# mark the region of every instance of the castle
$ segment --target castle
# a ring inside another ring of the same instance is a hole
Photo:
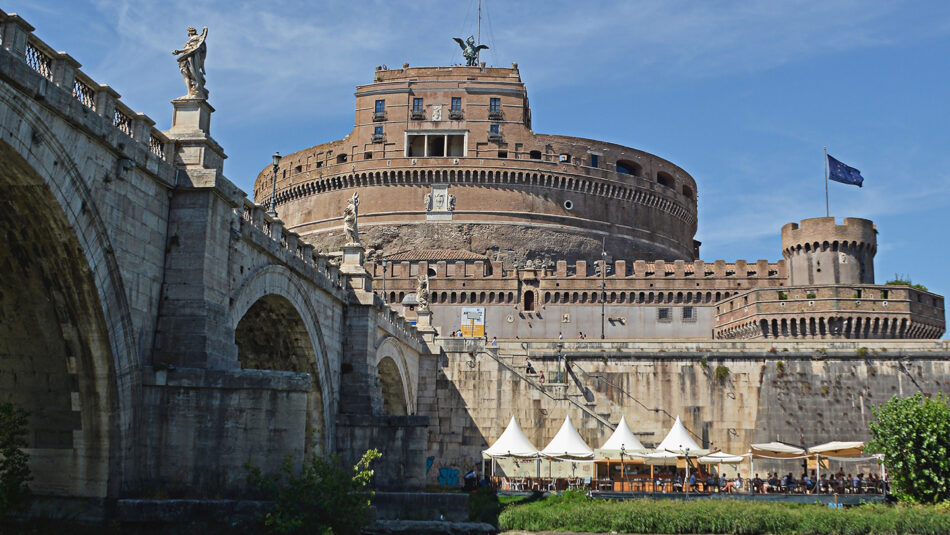
[[[839,226],[832,217],[809,219],[782,227],[781,261],[698,261],[696,181],[674,163],[639,150],[594,140],[533,133],[528,96],[516,63],[510,69],[481,66],[410,67],[377,70],[373,83],[356,87],[355,129],[341,140],[321,144],[284,157],[276,171],[268,167],[258,175],[254,188],[257,202],[269,203],[272,189],[281,220],[304,240],[323,251],[334,251],[342,244],[339,210],[353,190],[360,192],[360,226],[372,259],[365,264],[384,300],[410,318],[414,317],[416,278],[425,274],[430,278],[433,319],[440,332],[488,333],[489,337],[521,339],[571,337],[698,339],[878,339],[939,338],[945,329],[943,297],[911,287],[875,285],[873,260],[877,247],[875,225],[866,219],[846,218]],[[482,312],[477,326],[467,325],[473,309]]]
[[[380,490],[453,486],[514,414],[535,445],[549,441],[567,413],[590,445],[600,443],[624,415],[646,446],[654,446],[677,414],[704,446],[742,453],[752,441],[865,438],[871,406],[890,396],[950,389],[950,344],[944,340],[944,298],[911,287],[874,285],[875,231],[869,220],[814,218],[782,228],[782,261],[704,263],[696,258],[696,185],[685,171],[653,155],[603,142],[531,133],[527,95],[516,68],[452,67],[376,71],[376,82],[358,89],[357,127],[347,138],[290,155],[257,178],[254,203],[223,174],[224,148],[210,136],[212,108],[194,55],[205,35],[192,30],[179,59],[188,93],[173,100],[169,129],[124,104],[116,90],[84,73],[78,60],[47,45],[21,16],[0,11],[0,187],[5,203],[0,262],[0,397],[32,412],[26,432],[35,494],[88,513],[141,520],[144,497],[243,497],[248,460],[270,473],[285,459],[336,452],[351,462],[370,446],[384,450],[374,481]],[[159,521],[178,509],[162,500],[145,500]],[[528,358],[552,379],[545,384],[526,372]],[[594,273],[605,246],[612,256]]]

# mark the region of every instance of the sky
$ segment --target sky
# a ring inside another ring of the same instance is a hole
[[[950,2],[881,0],[721,1],[483,1],[482,42],[490,46],[481,59],[498,67],[517,62],[530,96],[534,132],[593,138],[642,149],[674,162],[693,176],[697,183],[702,260],[781,259],[780,227],[786,223],[825,214],[823,149],[863,173],[864,188],[830,183],[831,216],[872,218],[879,231],[875,270],[878,284],[900,275],[943,295],[950,293],[950,256],[947,234],[950,223]],[[87,75],[114,88],[134,111],[147,113],[162,129],[170,127],[171,100],[185,92],[172,50],[184,44],[186,26],[208,27],[207,86],[214,112],[211,134],[226,150],[225,176],[247,192],[275,151],[285,154],[345,136],[353,128],[354,86],[371,82],[376,65],[448,65],[463,61],[453,38],[476,33],[476,0],[276,1],[254,4],[209,0],[63,0],[0,0],[0,9],[22,15],[46,43],[77,58]]]

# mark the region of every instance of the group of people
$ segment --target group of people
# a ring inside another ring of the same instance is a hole
[[[764,494],[775,493],[848,493],[883,492],[884,488],[884,483],[878,475],[859,473],[855,475],[845,473],[842,467],[839,471],[831,475],[821,474],[820,478],[816,476],[815,470],[811,470],[811,474],[804,472],[799,479],[795,479],[790,472],[782,477],[777,472],[768,474],[766,478],[760,478],[757,472],[752,481],[752,485],[755,492]]]

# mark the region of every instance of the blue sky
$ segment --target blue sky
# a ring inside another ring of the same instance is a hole
[[[878,224],[877,282],[902,274],[945,296],[950,292],[950,254],[947,249],[950,220],[950,68],[950,3],[863,0],[771,1],[569,1],[507,2],[485,0],[482,40],[492,47],[481,58],[498,67],[518,62],[531,99],[535,132],[597,138],[646,150],[681,165],[698,182],[701,255],[704,260],[780,259],[780,228],[786,222],[824,215],[823,145],[838,159],[863,171],[865,188],[831,183],[831,215],[871,218]],[[208,87],[214,108],[212,134],[228,152],[225,175],[247,191],[275,149],[284,154],[346,135],[353,125],[354,86],[371,81],[375,65],[443,65],[462,61],[452,37],[475,33],[474,1],[274,1],[256,5],[217,1],[169,0],[158,2],[114,0],[2,1],[1,10],[22,14],[46,43],[75,57],[94,80],[111,85],[134,110],[149,114],[161,129],[169,126],[172,99],[185,92],[171,50],[184,43],[186,26],[209,26]]]

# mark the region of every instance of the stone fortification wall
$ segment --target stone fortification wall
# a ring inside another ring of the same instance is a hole
[[[842,225],[836,225],[833,217],[802,219],[801,224],[789,223],[781,227],[783,256],[788,260],[790,284],[794,285],[817,284],[874,284],[873,258],[876,252],[876,228],[870,220],[858,218],[845,218]]]
[[[531,118],[526,91],[517,69],[483,69],[476,67],[408,68],[378,71],[374,83],[357,87],[354,130],[343,139],[319,145],[283,157],[276,174],[276,202],[284,222],[322,250],[335,250],[342,245],[340,210],[354,189],[361,193],[360,223],[366,245],[387,254],[421,246],[464,248],[482,255],[498,243],[505,243],[505,260],[510,264],[531,258],[574,259],[599,257],[603,236],[611,253],[632,258],[693,259],[699,254],[693,239],[696,229],[696,183],[689,174],[671,162],[639,150],[605,142],[565,136],[535,134],[530,128]],[[260,172],[254,186],[255,200],[266,203],[270,199],[275,177],[271,166]]]
[[[588,445],[598,448],[612,432],[602,421],[617,424],[622,414],[647,448],[660,442],[678,414],[699,444],[733,453],[745,453],[750,443],[776,440],[813,445],[833,440],[865,440],[872,407],[895,395],[907,396],[919,391],[931,394],[950,391],[950,345],[945,341],[919,342],[718,342],[645,341],[587,342],[565,341],[561,352],[573,364],[566,381],[557,379],[557,342],[502,341],[495,356],[472,340],[439,339],[446,354],[429,360],[430,390],[420,390],[420,413],[430,415],[429,455],[434,460],[426,481],[436,485],[440,468],[457,468],[464,471],[480,461],[480,452],[498,438],[513,414],[530,440],[541,449],[552,439],[568,413]],[[542,390],[535,376],[525,375],[525,357],[530,358],[535,369],[544,371],[547,381]],[[799,471],[800,464],[792,463],[774,468]],[[770,469],[771,464],[756,462],[756,471]],[[739,466],[746,476],[748,463]]]

